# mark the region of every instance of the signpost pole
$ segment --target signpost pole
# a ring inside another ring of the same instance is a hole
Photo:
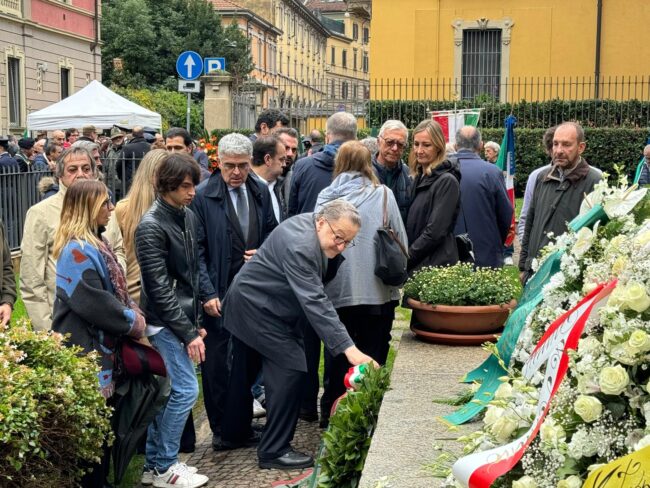
[[[190,126],[191,100],[191,95],[188,91],[187,96],[187,101],[186,122],[186,129],[189,134],[190,130]]]

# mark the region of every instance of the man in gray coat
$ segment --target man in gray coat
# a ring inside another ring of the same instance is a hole
[[[304,323],[308,320],[333,356],[343,353],[352,365],[375,362],[355,346],[325,292],[324,284],[333,278],[343,258],[340,253],[351,244],[361,225],[359,213],[350,203],[338,200],[325,206],[317,213],[305,213],[285,221],[273,231],[251,260],[245,264],[230,285],[223,304],[224,327],[232,333],[233,360],[222,432],[223,436],[230,438],[250,429],[252,396],[250,389],[261,366],[265,382],[267,405],[267,422],[258,450],[259,467],[269,469],[300,469],[313,465],[313,457],[293,450],[290,444],[296,428],[301,400],[301,391],[307,370],[303,336]]]

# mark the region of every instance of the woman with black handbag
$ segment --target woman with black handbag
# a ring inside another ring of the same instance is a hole
[[[97,352],[101,370],[98,376],[98,389],[110,404],[115,388],[113,377],[113,356],[119,337],[124,336],[139,338],[143,336],[145,328],[145,320],[140,310],[128,295],[125,275],[108,242],[101,235],[108,222],[113,207],[106,186],[101,182],[93,180],[79,180],[69,187],[64,198],[61,214],[61,222],[54,239],[53,255],[57,259],[56,276],[56,296],[54,304],[52,330],[64,334],[69,334],[68,343],[81,347],[85,353]],[[107,445],[100,463],[94,464],[80,482],[83,487],[106,487],[110,455]]]
[[[407,240],[398,205],[391,190],[380,184],[373,170],[370,151],[358,141],[350,141],[343,144],[337,153],[333,175],[334,179],[330,186],[321,191],[317,200],[316,211],[329,202],[339,199],[352,203],[361,215],[362,225],[354,240],[342,254],[345,259],[334,278],[326,286],[326,291],[356,346],[381,364],[386,362],[391,337],[390,333],[400,295],[399,284],[388,285],[375,273],[377,261],[376,249],[378,232],[390,232],[406,252]],[[325,426],[334,401],[346,391],[342,380],[350,366],[344,354],[333,358],[326,350],[325,355],[324,392],[321,402],[321,426]],[[404,278],[406,261],[404,260]]]
[[[425,266],[441,266],[457,264],[459,258],[456,240],[453,232],[460,207],[460,167],[457,161],[446,159],[445,147],[446,143],[440,124],[432,120],[425,120],[414,129],[412,147],[409,159],[409,167],[414,178],[412,189],[411,205],[407,216],[406,229],[410,245],[409,250],[408,270],[410,274]]]

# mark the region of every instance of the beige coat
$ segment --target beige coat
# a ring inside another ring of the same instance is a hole
[[[124,242],[123,246],[126,257],[126,274],[128,294],[138,305],[140,300],[141,286],[141,282],[140,269],[135,252],[135,243],[130,243]],[[123,238],[123,234],[124,220],[128,201],[128,197],[118,202],[113,213],[112,213],[104,235],[109,241],[113,242],[113,239]]]
[[[56,290],[56,261],[52,255],[52,251],[55,234],[59,224],[61,211],[66,189],[65,185],[61,184],[58,193],[32,206],[27,212],[21,246],[20,289],[23,301],[30,319],[35,330],[51,330],[52,313]],[[126,266],[121,234],[109,239],[120,264],[125,268]]]

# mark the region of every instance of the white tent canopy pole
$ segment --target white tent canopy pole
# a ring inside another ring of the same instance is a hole
[[[144,126],[161,129],[161,115],[136,104],[117,94],[95,79],[82,89],[63,100],[38,111],[30,113],[27,118],[27,125],[29,130],[51,130],[71,128],[80,128],[86,125],[93,125],[100,129],[107,129],[115,125],[131,128],[135,126]]]

